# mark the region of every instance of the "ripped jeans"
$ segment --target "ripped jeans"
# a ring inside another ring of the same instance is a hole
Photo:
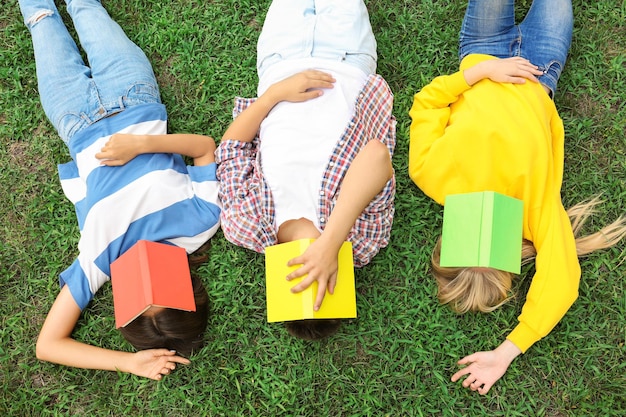
[[[525,58],[545,73],[537,79],[551,90],[553,97],[562,70],[565,64],[572,38],[573,16],[571,0],[534,0],[526,16],[520,24],[515,25],[515,0],[470,0],[466,10],[460,33],[459,48],[459,56],[462,60],[466,55],[474,53],[487,54],[501,58],[520,56]]]
[[[143,51],[131,41],[117,23],[113,21],[98,0],[66,0],[68,12],[72,19],[82,47],[87,55],[89,64],[85,65],[77,46],[64,24],[53,0],[19,0],[20,8],[25,22],[31,33],[37,70],[38,88],[43,109],[65,143],[68,144],[73,135],[101,119],[117,113],[130,106],[146,103],[160,103],[158,85],[151,66]]]

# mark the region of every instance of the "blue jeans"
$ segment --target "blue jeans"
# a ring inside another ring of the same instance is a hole
[[[487,54],[501,58],[520,56],[525,58],[545,73],[538,78],[540,82],[551,90],[553,96],[562,70],[566,61],[572,37],[573,23],[573,16],[571,0],[534,0],[524,20],[519,25],[515,24],[514,8],[515,0],[470,0],[468,5],[460,32],[459,49],[460,60],[469,54],[476,53]]]
[[[129,40],[118,24],[112,20],[98,0],[66,0],[68,11],[72,19],[82,47],[88,56],[89,66],[83,62],[77,46],[64,24],[53,0],[19,0],[24,21],[31,33],[37,70],[38,87],[43,109],[65,143],[68,144],[73,135],[101,119],[119,112],[130,106],[146,103],[161,103],[156,79],[150,64],[142,50]]]
[[[283,60],[315,57],[344,62],[356,66],[367,74],[375,74],[377,61],[376,42],[371,27],[367,10],[362,0],[274,0],[269,8],[257,46],[257,67],[259,78],[262,78],[264,71],[272,65]]]

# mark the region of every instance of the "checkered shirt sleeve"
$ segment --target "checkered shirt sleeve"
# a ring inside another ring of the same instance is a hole
[[[219,196],[222,204],[221,221],[222,229],[226,239],[237,245],[262,253],[266,247],[277,243],[274,221],[274,209],[270,190],[263,179],[257,155],[259,140],[257,135],[251,142],[243,142],[236,140],[223,140],[216,151],[217,178],[220,183]],[[237,117],[240,113],[253,103],[255,99],[236,98],[233,118]]]
[[[370,75],[364,87],[357,98],[355,113],[334,150],[321,183],[319,206],[320,224],[324,225],[333,209],[340,191],[341,182],[356,155],[370,140],[378,140],[385,144],[392,156],[395,148],[396,138],[396,118],[392,115],[393,105],[393,94],[384,79],[379,75]],[[382,190],[370,203],[357,219],[346,240],[352,241],[355,266],[364,266],[384,247],[388,245],[394,213],[394,203],[396,184],[394,175]]]

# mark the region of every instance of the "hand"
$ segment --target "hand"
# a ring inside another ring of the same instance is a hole
[[[465,78],[470,86],[481,80],[487,78],[495,82],[505,83],[522,84],[529,80],[534,82],[538,82],[537,76],[544,74],[538,68],[525,58],[519,57],[513,57],[504,59],[496,59],[484,61],[464,71]]]
[[[270,86],[266,94],[270,94],[274,98],[276,102],[284,101],[295,102],[301,102],[316,98],[323,94],[322,88],[333,88],[333,84],[336,80],[329,74],[318,70],[305,70],[289,77]]]
[[[454,374],[451,378],[452,383],[458,381],[462,376],[467,375],[462,384],[465,388],[469,388],[473,391],[477,391],[482,395],[486,394],[490,389],[505,373],[513,359],[522,352],[511,342],[507,340],[493,351],[479,352],[473,354],[465,357],[458,362],[459,365],[468,365]]]
[[[330,294],[333,294],[337,282],[338,260],[338,250],[334,251],[327,246],[319,237],[305,251],[301,256],[291,259],[288,263],[289,266],[300,264],[303,265],[291,273],[287,276],[287,280],[290,281],[303,275],[308,274],[305,278],[291,289],[294,294],[302,291],[309,287],[314,281],[318,281],[318,289],[314,305],[314,310],[318,311],[321,306],[327,289]]]
[[[130,372],[136,375],[156,380],[162,379],[163,375],[167,375],[177,367],[176,363],[188,365],[191,362],[187,359],[176,355],[176,352],[165,349],[149,349],[134,353],[131,360],[130,368]]]
[[[120,166],[125,164],[140,154],[140,144],[141,136],[137,135],[116,133],[111,136],[100,152],[95,155],[96,158],[102,160],[101,165],[112,166]]]

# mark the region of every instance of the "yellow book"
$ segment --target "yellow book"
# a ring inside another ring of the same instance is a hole
[[[351,242],[344,242],[338,254],[338,274],[334,294],[326,293],[319,311],[314,311],[313,307],[317,292],[318,286],[317,280],[307,289],[297,294],[291,293],[291,288],[299,283],[305,276],[289,281],[285,277],[301,265],[287,266],[289,260],[301,255],[315,239],[303,239],[271,246],[265,249],[267,317],[268,322],[292,321],[306,319],[356,318],[356,301],[352,247]]]

